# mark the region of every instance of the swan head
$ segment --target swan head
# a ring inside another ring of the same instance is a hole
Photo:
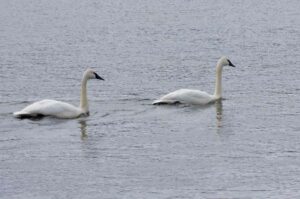
[[[228,66],[226,65],[234,67],[236,66],[233,64],[232,63],[227,57],[223,56],[219,59],[218,64],[219,65],[224,66]]]
[[[91,69],[87,69],[84,73],[84,77],[88,79],[94,79],[105,80],[103,78],[98,75],[95,71]]]

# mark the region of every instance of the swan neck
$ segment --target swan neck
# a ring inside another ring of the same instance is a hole
[[[218,63],[216,67],[216,76],[215,91],[214,96],[216,99],[220,99],[222,94],[222,71],[223,65],[222,67],[221,63]]]
[[[88,105],[87,92],[87,79],[88,81],[87,77],[84,76],[81,83],[81,89],[80,102],[80,106],[81,110],[85,113],[88,112],[88,107],[89,109]]]

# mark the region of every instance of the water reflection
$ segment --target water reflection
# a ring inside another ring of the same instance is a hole
[[[84,140],[88,137],[87,134],[87,125],[85,120],[79,120],[80,127],[81,133],[81,139]]]
[[[219,129],[222,125],[222,119],[223,109],[222,100],[219,100],[215,102],[216,112],[216,120],[217,118],[216,123],[216,125]]]

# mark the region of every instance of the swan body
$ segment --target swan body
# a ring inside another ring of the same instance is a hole
[[[20,111],[13,114],[17,117],[26,117],[26,116],[30,117],[49,116],[53,116],[59,118],[71,118],[85,114],[79,108],[67,103],[59,101],[46,99],[34,103],[26,107]]]
[[[83,76],[81,88],[81,92],[80,105],[79,107],[69,104],[68,103],[59,101],[47,99],[39,101],[29,105],[20,111],[16,112],[13,113],[14,116],[18,118],[33,118],[43,116],[50,116],[58,118],[68,119],[80,117],[80,116],[84,115],[88,116],[89,115],[87,95],[86,86],[88,80],[91,79],[97,79],[104,80],[104,79],[100,77],[97,73],[90,69],[86,70]]]
[[[163,96],[159,99],[154,101],[153,103],[154,105],[165,104],[173,104],[180,103],[187,104],[204,105],[213,102],[222,98],[221,94],[222,92],[222,83],[221,85],[222,72],[223,66],[229,65],[230,66],[235,67],[231,62],[231,61],[224,56],[219,59],[219,60],[216,67],[216,77],[215,94],[211,95],[205,92],[199,90],[185,89],[180,89],[172,92]]]
[[[190,89],[179,89],[168,94],[153,102],[154,105],[159,104],[174,104],[178,103],[189,104],[207,104],[214,100],[214,96],[202,91]]]

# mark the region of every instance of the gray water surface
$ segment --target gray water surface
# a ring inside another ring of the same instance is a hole
[[[70,0],[58,1],[12,0],[0,2],[0,194],[0,198],[44,199],[57,198],[87,199],[146,198],[300,198],[300,192],[300,42],[300,4],[298,0],[283,1],[278,0],[257,1],[203,1],[193,0],[157,1],[124,1]],[[90,117],[71,120],[45,118],[41,120],[20,120],[13,118],[12,113],[35,101],[43,99],[53,99],[65,101],[75,105],[79,104],[80,80],[86,67],[93,67],[106,81],[91,80],[88,84],[88,93],[90,105]],[[223,101],[209,106],[151,106],[152,101],[164,94],[180,88],[198,89],[213,93],[216,61],[223,55],[227,55],[237,68],[225,67],[223,73]]]

